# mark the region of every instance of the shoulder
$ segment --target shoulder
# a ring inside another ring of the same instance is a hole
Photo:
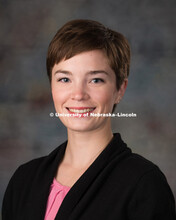
[[[139,190],[140,190],[140,186],[144,187],[147,191],[147,189],[153,190],[153,193],[157,193],[159,191],[161,192],[160,188],[161,189],[162,189],[164,193],[164,188],[170,191],[170,187],[169,186],[166,178],[164,174],[157,165],[143,157],[137,154],[132,153],[130,160],[129,158],[129,163],[131,167],[131,171],[132,171],[134,175],[138,176],[138,179],[136,183],[136,189]]]
[[[150,190],[156,191],[160,189],[160,187],[164,187],[168,189],[170,192],[170,189],[167,180],[165,176],[158,166],[149,160],[140,155],[133,153],[130,151],[119,163],[118,159],[114,168],[113,176],[114,176],[117,182],[120,174],[121,178],[121,182],[133,191],[137,187],[142,185],[147,187],[147,186],[151,185]]]
[[[121,139],[121,136],[118,132],[114,137],[113,148],[113,152],[112,150],[113,157],[115,160],[116,165],[116,169],[120,168],[122,172],[127,173],[130,175],[130,173],[134,176],[139,177],[152,170],[157,170],[159,169],[157,165],[140,155],[132,152],[131,148],[129,148],[125,142]]]
[[[159,167],[142,157],[138,155],[134,155],[133,161],[133,165],[136,164],[132,168],[132,172],[134,172],[136,177],[132,192],[130,198],[128,209],[130,216],[134,216],[134,219],[152,219],[152,216],[156,216],[157,219],[173,219],[173,216],[175,216],[175,202],[173,194],[165,176],[159,168]],[[145,212],[145,218],[144,217]]]
[[[159,178],[160,179],[164,180],[166,179],[164,175],[156,164],[155,164],[142,156],[132,152],[132,151],[127,145],[121,138],[120,134],[115,134],[114,136],[114,140],[110,149],[111,151],[111,155],[112,155],[109,160],[109,162],[111,165],[111,173],[114,180],[118,182],[119,180],[119,176],[121,177],[121,181],[125,186],[128,181],[128,186],[132,188],[134,188],[137,183],[145,176],[149,176],[150,180],[155,179],[151,176],[153,175]]]
[[[135,187],[139,189],[139,186],[144,185],[142,186],[146,185],[146,189],[151,183],[151,189],[153,188],[154,191],[162,185],[168,185],[167,180],[165,176],[158,166],[152,162],[140,155],[132,153],[130,157],[129,157],[127,161],[128,165],[127,164],[129,175],[129,177],[133,178],[132,177],[132,176],[136,179],[135,184],[136,184]]]
[[[156,170],[160,172],[158,166],[149,160],[138,154],[132,152],[132,150],[125,144],[123,144],[123,151],[122,151],[118,154],[116,154],[115,158],[114,158],[116,162],[115,162],[116,164],[115,169],[122,173],[122,175],[127,176],[132,179],[136,178],[140,178],[147,173],[153,170]]]
[[[153,191],[155,186],[156,188],[157,186],[158,190],[161,185],[166,186],[168,186],[167,180],[164,174],[156,164],[147,159],[140,155],[133,153],[132,153],[127,160],[125,164],[126,169],[128,169],[128,171],[126,170],[128,173],[129,178],[131,178],[135,183],[137,185],[151,184],[153,188]]]
[[[47,159],[47,156],[43,156],[43,157],[33,159],[25,163],[20,165],[16,170],[13,175],[12,178],[13,182],[16,179],[22,179],[26,178],[26,177],[31,175],[33,172],[34,171],[36,172],[44,161]]]
[[[62,157],[62,151],[64,147],[64,144],[62,144],[51,152],[51,153],[45,156],[40,157],[35,159],[33,159],[19,166],[13,175],[10,181],[11,184],[11,182],[16,183],[22,183],[22,182],[24,179],[26,183],[28,181],[26,180],[31,180],[36,176],[46,171],[49,166],[53,166],[55,159],[61,155]]]
[[[124,168],[128,169],[128,171],[133,172],[133,175],[144,175],[144,174],[149,172],[153,170],[159,170],[158,166],[149,160],[140,155],[130,152],[132,153],[128,155],[128,156],[124,162]]]
[[[121,164],[121,178],[120,180],[123,186],[125,186],[125,192],[129,191],[128,192],[128,210],[127,212],[131,220],[132,219],[152,219],[152,216],[156,216],[158,220],[159,219],[174,219],[170,217],[175,215],[175,202],[173,194],[165,176],[158,166],[144,157],[134,153],[131,153],[125,158]]]

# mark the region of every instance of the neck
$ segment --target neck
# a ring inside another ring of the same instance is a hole
[[[84,132],[80,132],[72,131],[68,129],[68,141],[66,150],[64,158],[64,162],[76,168],[84,168],[90,165],[98,156],[104,149],[110,141],[111,140],[113,136],[112,131],[110,126],[109,129],[104,129],[95,131]]]

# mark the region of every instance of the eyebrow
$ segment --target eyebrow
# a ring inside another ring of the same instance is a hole
[[[56,75],[57,73],[61,73],[71,75],[71,72],[70,71],[62,70],[58,70],[53,74]]]
[[[88,74],[92,75],[96,74],[103,73],[106,75],[109,75],[108,72],[107,72],[103,70],[96,70],[94,71],[89,71]]]
[[[108,72],[107,72],[103,70],[95,70],[91,71],[88,71],[87,74],[94,75],[102,73],[106,75],[109,75]],[[57,70],[54,74],[54,75],[58,73],[62,73],[67,75],[71,75],[72,73],[70,71],[64,70]]]

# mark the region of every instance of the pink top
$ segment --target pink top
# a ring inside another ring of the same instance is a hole
[[[66,195],[70,189],[70,187],[62,185],[58,182],[57,182],[55,178],[54,178],[53,182],[51,186],[51,189],[50,194],[48,198],[47,206],[45,215],[45,219],[43,220],[54,220],[61,204]]]

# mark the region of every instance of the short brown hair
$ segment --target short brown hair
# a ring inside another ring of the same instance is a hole
[[[70,21],[60,28],[52,40],[50,44],[48,49],[47,60],[47,73],[51,82],[52,74],[52,68],[62,60],[64,59],[68,59],[82,52],[84,52],[99,49],[104,51],[109,61],[110,67],[114,70],[116,77],[116,86],[118,91],[125,78],[127,78],[129,74],[130,58],[130,47],[128,42],[126,38],[122,34],[105,27],[105,26],[100,23],[96,21],[90,20],[84,20],[74,20]]]

